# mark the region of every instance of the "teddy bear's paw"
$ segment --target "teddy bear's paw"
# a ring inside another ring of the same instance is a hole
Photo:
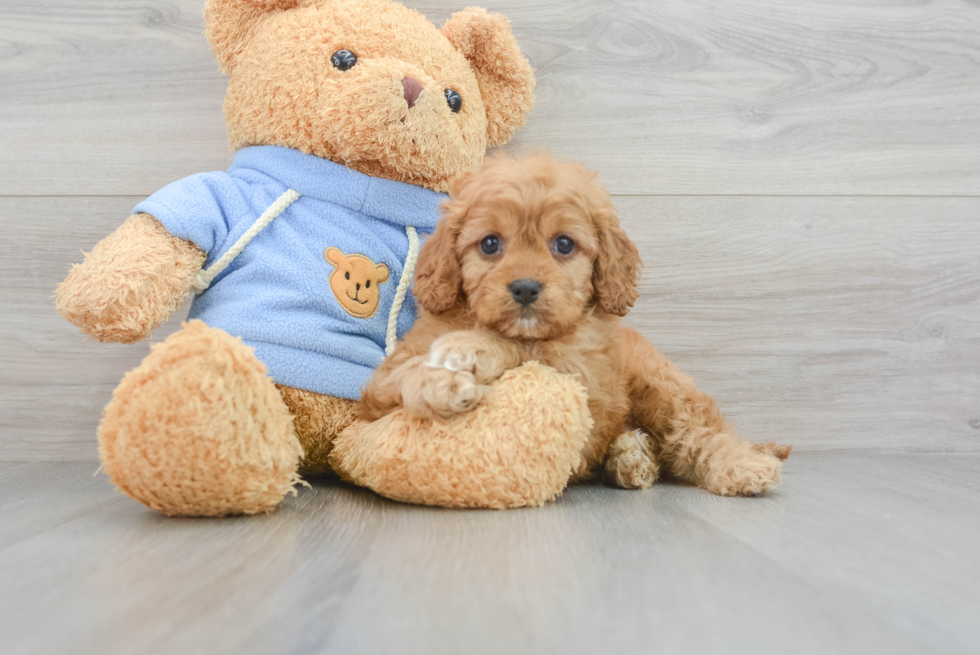
[[[752,496],[764,494],[779,484],[781,480],[782,461],[774,455],[753,451],[741,453],[736,457],[718,458],[721,460],[711,463],[709,471],[702,483],[703,487],[715,494],[729,496]]]
[[[647,489],[659,478],[659,467],[653,454],[649,436],[641,428],[620,434],[610,446],[605,464],[606,472],[610,481],[617,486],[624,489]]]
[[[453,370],[449,368],[424,367],[418,368],[418,375],[408,382],[402,392],[404,405],[412,416],[427,418],[439,417],[448,418],[475,409],[484,395],[485,386],[478,384],[472,372],[465,370]]]

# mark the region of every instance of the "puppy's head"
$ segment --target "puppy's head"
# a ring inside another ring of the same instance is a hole
[[[515,339],[552,339],[573,331],[587,313],[596,310],[624,316],[635,301],[641,262],[636,248],[621,228],[608,193],[595,180],[595,174],[575,164],[557,162],[540,154],[519,160],[492,158],[478,171],[462,176],[452,187],[451,200],[443,206],[444,217],[420,253],[414,292],[421,305],[430,313],[439,314],[465,302],[479,324]]]

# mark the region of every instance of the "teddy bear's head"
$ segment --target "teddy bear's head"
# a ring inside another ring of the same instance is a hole
[[[389,268],[383,263],[375,264],[370,258],[357,253],[346,255],[337,247],[328,247],[324,253],[324,258],[335,268],[329,278],[329,283],[334,294],[341,306],[347,313],[356,318],[370,318],[376,313],[380,298],[379,286],[389,280]]]
[[[284,145],[343,164],[364,173],[444,191],[454,177],[481,164],[487,148],[507,142],[523,124],[533,103],[534,76],[530,65],[522,55],[505,17],[474,8],[459,11],[439,30],[421,14],[391,0],[207,0],[205,11],[207,38],[223,72],[230,76],[224,111],[233,149],[254,145]]]

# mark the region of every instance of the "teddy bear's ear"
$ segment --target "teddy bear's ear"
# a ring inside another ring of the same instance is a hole
[[[484,9],[471,7],[453,15],[442,28],[442,33],[467,59],[475,73],[486,110],[488,125],[488,145],[492,147],[507,143],[515,132],[524,125],[527,115],[533,107],[535,80],[532,68],[522,53],[512,33],[508,19],[500,14],[488,12]]]
[[[236,59],[242,52],[255,25],[266,16],[293,8],[299,5],[302,0],[207,0],[204,8],[205,22],[205,33],[213,55],[218,62],[220,70],[227,75],[231,73]]]
[[[390,272],[387,266],[383,263],[376,265],[375,270],[377,277],[377,283],[382,284],[386,282],[389,278]]]

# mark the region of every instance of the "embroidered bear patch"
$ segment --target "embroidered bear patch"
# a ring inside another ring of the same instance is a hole
[[[360,254],[345,255],[341,250],[335,247],[328,247],[324,253],[325,260],[335,268],[329,278],[330,287],[342,308],[353,317],[366,319],[373,317],[378,308],[380,297],[380,286],[389,279],[389,269],[384,263],[376,264],[369,258]]]

